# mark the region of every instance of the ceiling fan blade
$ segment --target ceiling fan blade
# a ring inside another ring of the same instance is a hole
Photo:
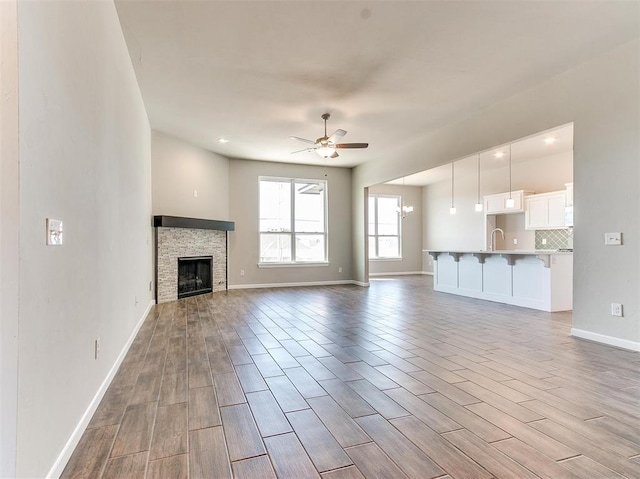
[[[368,147],[368,143],[339,143],[334,145],[335,148],[347,149],[366,148]]]
[[[347,133],[345,130],[339,129],[338,129],[330,136],[328,137],[328,141],[331,143],[337,143],[335,142],[339,140]]]
[[[303,152],[313,151],[317,148],[313,148],[314,147],[310,148],[306,148],[304,149],[291,152],[291,154],[293,154]]]
[[[332,155],[328,158],[337,158],[339,156],[337,152],[334,151]]]
[[[310,140],[306,139],[295,136],[291,136],[288,138],[300,141],[306,143],[314,144],[317,142]]]

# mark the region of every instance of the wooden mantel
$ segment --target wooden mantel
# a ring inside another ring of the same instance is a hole
[[[185,228],[214,230],[225,231],[235,231],[235,223],[231,221],[212,220],[206,219],[193,218],[170,216],[160,215],[154,217],[153,227]]]

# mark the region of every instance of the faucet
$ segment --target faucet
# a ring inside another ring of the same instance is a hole
[[[490,236],[490,238],[489,251],[494,251],[495,247],[494,234],[496,232],[500,232],[501,235],[504,242],[505,235],[504,237],[504,231],[500,228],[495,228],[491,231]]]

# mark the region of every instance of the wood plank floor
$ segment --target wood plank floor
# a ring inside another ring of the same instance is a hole
[[[204,295],[154,306],[63,473],[63,478],[312,478],[554,478],[640,478],[640,354],[570,338],[571,313],[548,313],[433,292],[431,276],[373,278],[370,289],[351,286],[241,290]]]

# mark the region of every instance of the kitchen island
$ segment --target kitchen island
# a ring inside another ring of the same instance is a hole
[[[573,270],[573,252],[539,250],[535,251],[503,250],[499,251],[448,251],[424,250],[434,258],[434,290],[449,293],[552,312],[572,310]]]

